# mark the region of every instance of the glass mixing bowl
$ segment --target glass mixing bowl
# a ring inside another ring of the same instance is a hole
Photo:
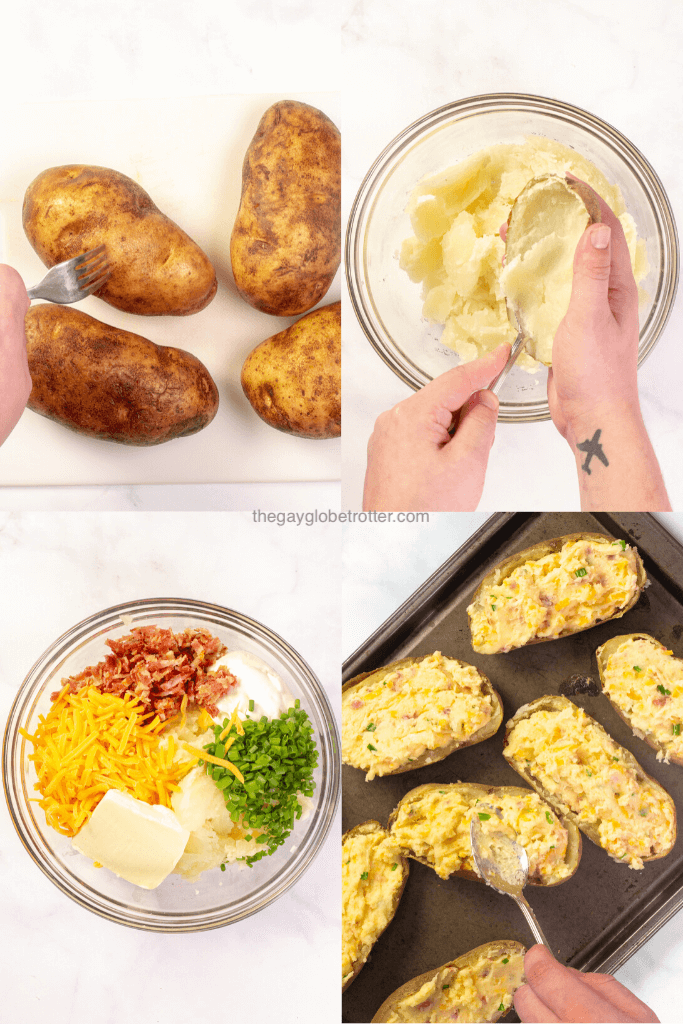
[[[334,815],[340,787],[339,740],[333,713],[318,679],[301,657],[279,636],[260,623],[232,610],[191,600],[165,598],[136,601],[109,608],[76,625],[52,644],[36,663],[24,681],[13,704],[4,736],[3,779],[10,813],[22,843],[37,865],[60,890],[84,907],[114,922],[147,930],[173,932],[193,931],[220,927],[254,914],[278,898],[300,878],[322,845]],[[47,826],[43,810],[29,799],[39,797],[33,786],[37,776],[28,755],[34,748],[18,732],[20,726],[32,733],[39,716],[51,707],[50,695],[61,688],[60,680],[100,661],[109,652],[104,640],[125,635],[133,626],[158,625],[180,631],[187,627],[205,627],[231,649],[244,649],[262,658],[276,671],[310,718],[319,755],[311,813],[297,822],[291,834],[278,850],[250,867],[237,863],[203,873],[194,883],[172,874],[155,890],[145,890],[123,880],[75,851],[70,840]]]
[[[621,133],[589,112],[554,99],[522,94],[491,94],[463,99],[430,112],[400,133],[379,156],[362,183],[351,210],[346,237],[346,272],[351,301],[365,334],[385,363],[409,386],[417,390],[434,377],[457,364],[460,357],[440,342],[442,325],[428,322],[422,315],[421,285],[413,283],[399,265],[400,246],[413,232],[406,208],[416,183],[451,166],[483,148],[500,143],[522,143],[528,135],[543,135],[575,149],[594,163],[612,183],[618,184],[641,237],[646,241],[650,273],[641,283],[649,297],[640,310],[639,365],[653,348],[670,315],[678,280],[678,239],[672,211],[661,182],[647,160]],[[515,366],[503,386],[500,397],[500,420],[516,422],[549,419],[545,367],[533,375]]]

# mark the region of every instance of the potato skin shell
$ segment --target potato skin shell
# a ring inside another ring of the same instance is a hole
[[[341,435],[341,303],[337,302],[309,313],[287,329],[265,340],[250,353],[242,366],[241,381],[244,394],[260,418],[276,429],[296,436],[317,439],[335,438]]]
[[[503,707],[501,698],[487,677],[478,670],[483,682],[483,691],[494,699],[494,713],[491,719],[465,742],[452,741],[436,751],[427,751],[422,755],[392,771],[383,773],[383,777],[415,770],[428,764],[432,764],[442,760],[458,750],[485,741],[496,733],[503,721]],[[342,687],[342,693],[376,674],[380,678],[383,673],[396,671],[419,662],[421,658],[405,658],[371,672],[363,673],[347,681]],[[466,666],[467,663],[453,659],[460,666]]]
[[[535,545],[509,557],[489,571],[477,588],[469,605],[475,604],[483,593],[491,586],[498,584],[527,561],[535,561],[560,550],[565,543],[581,540],[602,541],[611,541],[610,536],[588,532],[580,532],[540,542]],[[596,620],[593,624],[577,629],[567,629],[556,637],[540,637],[529,640],[524,646],[559,639],[621,617],[636,604],[647,582],[647,577],[641,557],[635,546],[631,545],[635,555],[637,568],[637,589],[633,597],[623,609],[605,619]],[[467,611],[471,636],[472,634],[472,615]]]
[[[397,819],[401,805],[408,800],[414,800],[417,795],[427,794],[435,790],[442,790],[446,787],[459,789],[463,794],[474,801],[478,799],[484,801],[493,794],[526,794],[528,789],[521,787],[503,787],[489,786],[473,783],[429,783],[415,788],[407,793],[392,812],[389,818],[388,827],[390,834],[394,823]],[[553,808],[562,825],[567,829],[568,835],[567,855],[565,859],[571,868],[571,874],[554,882],[540,882],[530,878],[527,884],[547,888],[562,884],[572,878],[580,863],[582,848],[581,834],[576,824],[565,815]],[[487,884],[476,872],[462,869],[451,873],[450,878],[461,877]],[[427,859],[406,854],[410,858],[422,863],[434,870],[434,866]]]
[[[604,686],[604,674],[609,658],[624,641],[635,639],[645,639],[651,641],[654,646],[664,650],[669,650],[664,645],[649,634],[639,633],[633,633],[612,638],[596,650],[596,656],[600,681],[603,692],[618,715],[629,727],[637,738],[645,741],[653,750],[666,752],[666,748],[657,742],[653,735],[648,733],[638,736],[635,731],[629,718],[612,700]],[[668,753],[667,757],[670,762],[683,766],[683,757]]]
[[[392,901],[392,911],[386,926],[378,935],[375,941],[376,943],[393,919],[398,908],[409,874],[409,862],[405,856],[400,855],[398,861],[398,869],[401,873],[402,881],[400,887],[395,894]],[[347,840],[356,835],[365,835],[380,832],[388,834],[377,820],[367,820],[344,833],[342,837],[342,849]],[[346,981],[342,987],[342,993],[348,988],[358,975],[367,961],[356,961],[353,965],[353,973]]]
[[[262,311],[277,316],[297,315],[308,311],[324,297],[336,273],[341,259],[341,136],[334,123],[318,109],[300,102],[285,100],[274,104],[266,111],[248,148],[243,163],[241,200],[231,237],[231,262],[236,286],[240,294],[249,304]]]
[[[33,386],[28,404],[29,408],[84,435],[136,446],[154,445],[198,432],[211,422],[218,408],[218,390],[208,371],[196,357],[180,349],[157,345],[141,336],[106,325],[79,311],[66,306],[45,304],[32,307],[26,315],[27,354]]]
[[[591,841],[602,848],[598,831],[593,825],[580,825],[575,814],[569,810],[565,812],[555,804],[552,794],[548,794],[535,778],[529,768],[523,769],[506,756],[509,765],[554,809],[556,814],[563,814],[566,819],[572,820]],[[509,734],[517,723],[523,719],[531,717],[536,711],[560,711],[572,702],[562,695],[547,695],[522,706],[507,724],[505,734],[505,747],[509,741]],[[621,747],[623,760],[629,767],[635,769],[640,780],[649,782],[662,794],[664,799],[671,800],[670,795],[658,782],[646,773],[633,755],[627,748]],[[642,858],[644,863],[662,858],[670,853],[670,849],[656,856]],[[674,805],[674,843],[677,834],[676,821],[676,810]],[[603,728],[596,720],[592,719],[598,727]]]
[[[29,242],[46,266],[50,267],[104,244],[111,271],[110,279],[94,294],[118,309],[140,315],[190,315],[206,307],[216,294],[217,284],[214,268],[199,246],[176,224],[161,212],[141,186],[124,174],[108,168],[76,164],[49,168],[37,176],[27,189],[23,205],[23,226]]]
[[[454,965],[461,969],[475,963],[482,956],[497,956],[503,953],[510,956],[515,955],[522,955],[526,954],[526,948],[520,943],[513,940],[501,940],[486,943],[451,961],[434,969],[427,971],[406,983],[393,992],[383,1003],[373,1018],[371,1024],[386,1024],[396,1005],[405,998],[415,993],[445,967]],[[491,1019],[497,1021],[503,1014],[497,1014]]]

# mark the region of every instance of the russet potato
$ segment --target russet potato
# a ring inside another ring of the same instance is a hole
[[[231,261],[236,287],[244,299],[254,307],[272,315],[286,316],[299,315],[313,308],[325,295],[339,266],[341,251],[340,199],[341,195],[341,143],[339,130],[326,115],[314,107],[296,101],[281,101],[270,107],[263,116],[244,158],[241,200],[231,238]]]
[[[139,446],[153,445],[198,432],[211,422],[218,408],[218,390],[208,371],[196,357],[180,349],[158,345],[138,335],[109,326],[73,308],[42,303],[29,309],[25,319],[28,360],[33,386],[28,404],[29,408],[84,435]]]
[[[241,381],[244,392],[255,411],[268,424],[282,431],[299,436],[320,439],[338,437],[341,433],[341,303],[337,302],[313,311],[285,330],[264,341],[249,354],[242,368]]]
[[[186,315],[198,312],[211,301],[217,290],[216,273],[207,256],[183,230],[159,210],[149,196],[135,181],[123,174],[107,168],[77,164],[50,168],[39,174],[26,190],[23,206],[23,226],[29,241],[46,266],[50,267],[104,244],[112,275],[97,293],[98,297],[119,309],[140,315]]]

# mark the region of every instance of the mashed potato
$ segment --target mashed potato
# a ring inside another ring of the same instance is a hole
[[[418,184],[407,206],[415,236],[403,242],[399,264],[414,282],[422,282],[425,318],[445,325],[441,340],[467,362],[494,350],[502,341],[514,341],[516,332],[509,321],[500,279],[505,246],[498,232],[518,195],[531,179],[546,174],[564,175],[567,171],[589,184],[611,207],[624,229],[636,280],[642,282],[648,271],[645,243],[637,238],[636,225],[626,209],[619,187],[610,183],[599,169],[579,153],[548,138],[533,135],[522,144],[500,144],[478,152],[453,167]],[[532,373],[540,368],[540,363],[525,351],[518,357],[518,365]]]

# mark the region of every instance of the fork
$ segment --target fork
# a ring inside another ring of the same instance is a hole
[[[60,304],[69,304],[81,300],[100,288],[111,275],[105,252],[105,245],[101,245],[96,248],[52,267],[41,281],[27,292],[29,299],[42,298]]]

